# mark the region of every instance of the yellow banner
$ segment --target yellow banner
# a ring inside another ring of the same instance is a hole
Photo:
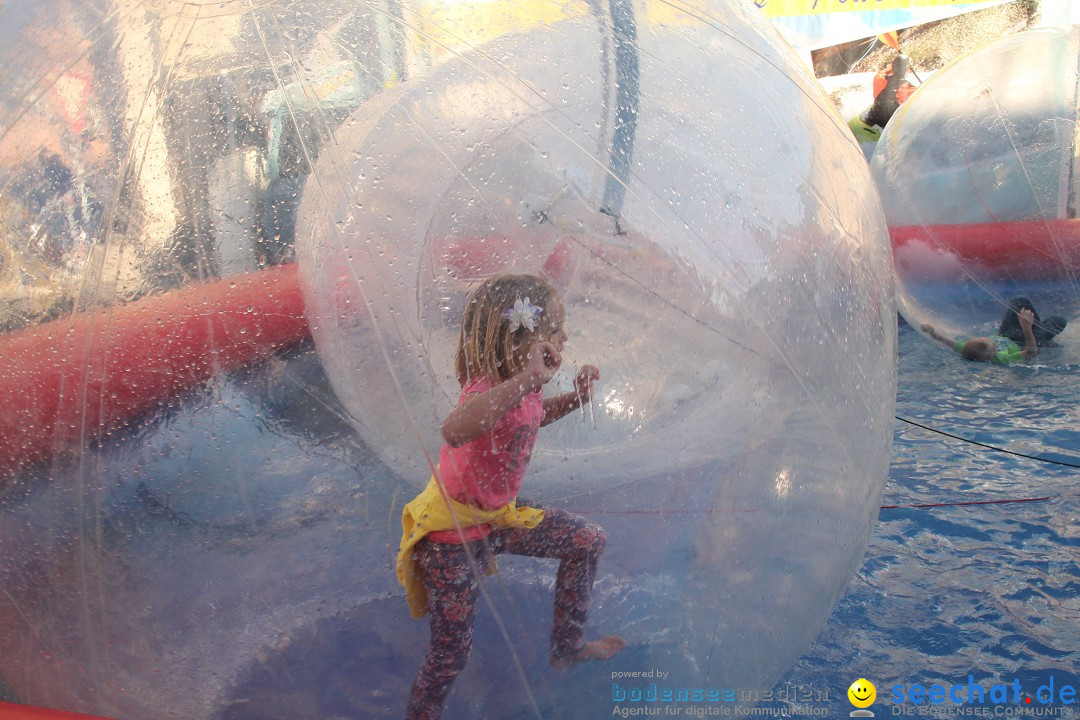
[[[415,4],[416,12],[404,18],[424,39],[421,44],[428,46],[432,57],[436,58],[478,47],[490,40],[510,33],[583,15],[590,11],[586,0],[463,0],[459,2],[437,2],[433,0],[421,0]]]
[[[750,0],[768,17],[783,17],[866,11],[887,11],[937,7],[955,7],[994,2],[997,0]]]

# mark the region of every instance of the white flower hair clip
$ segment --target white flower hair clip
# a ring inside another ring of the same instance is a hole
[[[541,315],[543,308],[539,306],[531,304],[529,297],[521,298],[519,296],[513,306],[504,310],[502,317],[510,322],[510,331],[514,332],[520,327],[524,327],[530,332],[535,331]]]

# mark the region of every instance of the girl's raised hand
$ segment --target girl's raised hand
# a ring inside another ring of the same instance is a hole
[[[575,377],[573,383],[576,395],[580,398],[582,403],[586,402],[590,399],[592,390],[592,383],[600,378],[600,374],[598,368],[592,365],[587,364],[583,366]]]
[[[527,355],[527,362],[526,369],[530,376],[535,378],[538,383],[536,389],[550,381],[561,365],[562,360],[561,355],[553,343],[546,341],[541,341],[531,346]]]

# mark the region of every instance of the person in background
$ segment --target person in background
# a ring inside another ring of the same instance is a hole
[[[1034,358],[1040,351],[1032,329],[1034,317],[1033,310],[1024,308],[1015,314],[1025,343],[1022,349],[1015,341],[1001,335],[974,337],[967,339],[953,339],[941,333],[929,323],[921,324],[921,330],[934,340],[958,353],[967,360],[1005,365],[1020,363]]]
[[[1067,321],[1064,317],[1054,316],[1042,320],[1028,297],[1024,296],[1018,296],[1011,299],[998,329],[998,335],[1019,343],[1026,341],[1021,325],[1019,315],[1022,310],[1029,310],[1032,315],[1032,329],[1037,345],[1041,347],[1057,347],[1055,339],[1067,326]]]
[[[851,119],[848,124],[869,161],[884,128],[898,108],[914,92],[915,86],[906,80],[910,67],[909,59],[901,53],[893,61],[891,68],[888,72],[880,72],[875,76],[873,86],[874,102],[867,110]]]
[[[883,73],[878,73],[874,79],[874,102],[870,108],[865,114],[864,119],[868,125],[884,128],[901,104],[905,102],[915,90],[915,86],[906,79],[910,70],[910,62],[906,55],[899,54],[894,58],[890,71]]]

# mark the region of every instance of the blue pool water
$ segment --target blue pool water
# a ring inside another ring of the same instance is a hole
[[[829,699],[802,704],[829,707],[829,717],[846,716],[854,709],[845,696],[848,686],[858,678],[867,678],[878,688],[877,717],[893,710],[889,687],[968,684],[969,675],[985,688],[1019,679],[1022,690],[1031,695],[1053,676],[1056,687],[1080,682],[1080,469],[1027,459],[952,438],[898,420],[895,431],[894,455],[882,505],[907,505],[1049,498],[1038,502],[882,510],[863,563],[820,635],[775,690],[793,687],[817,695],[827,690]],[[1009,451],[1080,465],[1080,366],[1057,364],[1065,350],[1046,350],[1033,367],[1002,367],[964,362],[906,327],[901,327],[897,415],[933,429]],[[1080,716],[1076,708],[1056,704],[1062,718]],[[775,702],[767,705],[792,708],[799,704]]]
[[[152,701],[182,716],[235,720],[401,717],[401,704],[426,642],[426,623],[404,622],[387,543],[396,538],[396,518],[369,515],[364,498],[370,487],[394,483],[393,475],[357,441],[325,381],[316,354],[308,347],[221,381],[145,421],[73,462],[8,490],[0,498],[0,619],[13,622],[5,640],[19,652],[0,657],[0,697],[127,718],[141,715],[119,704],[131,697]],[[987,689],[1017,680],[1027,694],[1050,682],[1080,686],[1080,518],[1077,468],[1032,460],[942,435],[936,430],[1016,453],[1080,464],[1080,384],[1064,350],[1046,351],[1035,366],[1005,368],[964,362],[905,327],[901,328],[897,414],[934,430],[898,422],[885,506],[1048,498],[1034,502],[882,510],[861,567],[819,636],[772,691],[760,709],[819,717],[848,717],[847,687],[862,676],[878,686],[877,718],[892,714],[892,686],[978,684]],[[506,718],[584,718],[595,714],[558,705],[568,694],[608,708],[612,669],[635,669],[668,651],[677,668],[678,645],[628,649],[616,664],[595,664],[561,675],[547,668],[541,642],[526,674],[537,704],[526,703],[519,687],[491,685],[508,664],[503,653],[475,653],[449,704],[447,717],[467,718],[493,692]],[[547,591],[513,599],[506,623],[550,616]],[[479,613],[478,631],[489,648],[499,644],[491,613]],[[93,704],[96,691],[117,686],[116,676],[125,684],[107,703]],[[1059,717],[1075,717],[1075,707],[1060,707]],[[376,570],[367,578],[356,571],[362,565]]]

